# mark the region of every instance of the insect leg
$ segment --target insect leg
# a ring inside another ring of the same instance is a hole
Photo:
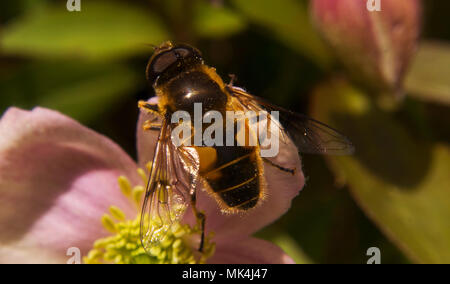
[[[154,130],[158,131],[162,129],[162,124],[160,123],[155,123],[161,115],[158,105],[152,104],[150,104],[144,101],[139,101],[138,106],[140,108],[156,116],[152,120],[148,120],[143,123],[143,129],[147,131],[148,130]]]
[[[293,169],[283,167],[273,162],[268,159],[263,157],[263,160],[272,166],[273,166],[283,171],[291,173],[293,175],[294,175],[296,170],[295,168]]]
[[[237,76],[234,74],[229,74],[230,80],[230,81],[227,86],[231,87],[233,86],[235,81],[237,80]]]
[[[139,101],[138,103],[138,107],[145,110],[150,113],[160,116],[161,114],[160,110],[159,109],[158,105],[154,104],[151,104],[145,101]]]
[[[144,130],[155,130],[159,131],[160,130],[162,126],[161,123],[156,123],[152,122],[155,120],[149,121],[151,120],[148,120],[144,122],[143,127]]]
[[[206,217],[204,213],[199,211],[196,207],[196,189],[195,187],[191,189],[190,194],[191,199],[190,201],[193,212],[196,218],[197,222],[200,227],[201,231],[201,236],[200,245],[198,250],[199,252],[203,252],[204,243],[205,237],[205,225]]]

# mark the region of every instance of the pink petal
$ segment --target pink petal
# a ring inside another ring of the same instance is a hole
[[[241,235],[250,235],[271,223],[277,219],[287,211],[290,207],[292,199],[297,195],[304,185],[305,182],[300,159],[297,149],[293,143],[289,141],[288,145],[280,143],[280,151],[277,157],[270,159],[275,163],[283,167],[296,169],[295,175],[280,170],[270,165],[265,164],[265,175],[267,184],[266,197],[265,201],[258,207],[243,215],[228,215],[222,214],[215,200],[203,191],[199,191],[198,198],[198,207],[206,213],[206,227],[208,231],[213,231],[217,233],[216,240]],[[141,113],[137,128],[138,159],[141,166],[152,159],[158,132],[156,131],[142,131],[142,123],[146,120],[154,118],[151,114]],[[190,210],[184,219],[191,224],[195,222]],[[154,98],[151,102],[155,103],[157,102]]]
[[[217,243],[216,252],[208,261],[208,263],[215,264],[294,264],[294,261],[279,247],[267,241],[255,238],[244,238],[244,239],[236,241],[224,243]]]
[[[55,262],[67,260],[66,250],[71,247],[79,247],[84,255],[92,247],[93,241],[107,233],[103,228],[100,221],[102,215],[107,212],[109,206],[115,205],[122,209],[132,219],[136,214],[136,208],[121,194],[117,184],[118,175],[125,175],[134,183],[141,182],[136,172],[136,165],[120,147],[105,137],[54,111],[40,108],[28,111],[11,108],[5,113],[0,122],[0,225],[1,231],[0,262]],[[28,259],[20,259],[29,253]],[[16,252],[6,254],[5,251]]]

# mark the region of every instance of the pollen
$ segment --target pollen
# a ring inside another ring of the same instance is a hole
[[[113,235],[99,239],[94,242],[93,248],[83,259],[85,264],[185,264],[206,263],[207,259],[214,254],[215,249],[215,245],[211,240],[214,235],[211,234],[205,238],[205,243],[203,253],[198,252],[193,243],[193,239],[198,238],[201,231],[197,226],[192,227],[186,224],[175,223],[165,237],[160,243],[156,244],[146,251],[141,245],[140,236],[140,214],[130,221],[121,209],[115,206],[111,206],[108,211],[101,219],[101,223],[106,230]],[[125,176],[120,176],[118,180],[120,191],[136,206],[138,213],[142,197],[145,190],[141,185],[132,187],[130,182]],[[150,225],[158,227],[158,220],[150,220]],[[138,170],[138,173],[143,177],[144,170]]]

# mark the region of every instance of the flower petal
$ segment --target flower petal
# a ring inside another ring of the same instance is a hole
[[[255,238],[245,238],[240,240],[226,243],[218,243],[217,245],[215,254],[208,260],[208,263],[215,264],[294,264],[294,261],[279,247],[267,241]]]
[[[67,259],[66,250],[71,247],[79,247],[82,253],[86,253],[96,239],[107,234],[100,222],[101,217],[112,204],[120,207],[129,217],[134,217],[136,211],[120,192],[117,183],[118,175],[125,175],[134,183],[142,182],[136,172],[136,165],[120,147],[105,137],[83,126],[71,119],[57,112],[40,108],[28,111],[11,108],[5,113],[0,122],[0,226],[2,233],[0,237],[0,262],[56,262]],[[4,254],[5,251],[16,251],[15,254]]]

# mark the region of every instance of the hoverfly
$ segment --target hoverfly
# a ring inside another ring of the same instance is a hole
[[[199,252],[203,247],[206,216],[196,208],[196,197],[199,184],[215,199],[222,212],[231,214],[246,212],[259,205],[265,196],[264,162],[290,174],[294,173],[295,169],[288,169],[274,163],[260,155],[260,144],[253,145],[243,144],[239,146],[176,146],[173,140],[172,131],[183,121],[174,123],[171,119],[173,114],[179,110],[193,115],[195,104],[201,103],[205,111],[213,110],[223,114],[227,111],[246,111],[263,112],[276,111],[280,114],[278,120],[270,118],[269,123],[276,126],[276,132],[281,134],[282,143],[293,142],[300,152],[326,154],[351,154],[354,149],[350,141],[345,137],[327,125],[303,115],[275,106],[264,100],[248,93],[242,89],[233,85],[233,77],[229,84],[225,84],[214,68],[205,65],[200,52],[195,48],[185,44],[175,44],[166,42],[156,48],[146,68],[146,78],[152,85],[159,100],[157,105],[139,101],[140,108],[159,117],[160,122],[157,126],[150,120],[143,125],[145,130],[160,130],[142,208],[140,234],[142,245],[146,250],[163,239],[173,223],[183,216],[185,208],[190,205],[202,231]],[[239,139],[234,135],[233,140]]]

